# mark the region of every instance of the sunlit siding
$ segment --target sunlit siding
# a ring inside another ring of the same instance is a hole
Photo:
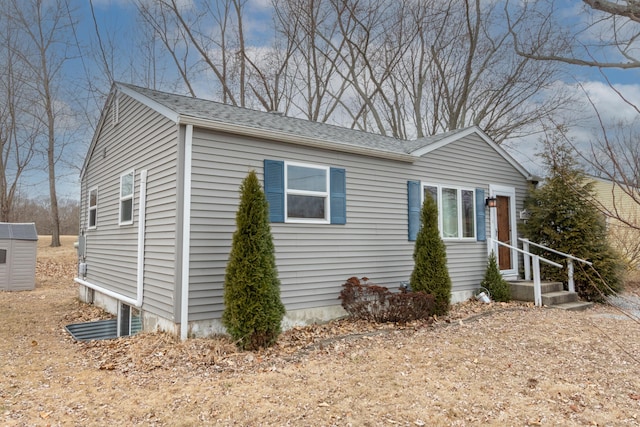
[[[141,170],[147,170],[146,226],[144,286],[144,302],[143,309],[169,319],[174,317],[174,300],[176,249],[176,213],[177,125],[158,113],[120,93],[119,98],[119,123],[113,125],[110,106],[83,176],[81,187],[82,194],[81,227],[87,237],[86,249],[88,270],[86,280],[131,298],[136,298],[136,290],[140,180]],[[134,224],[125,226],[118,226],[120,175],[135,169],[134,208]],[[98,187],[97,229],[88,229],[87,219],[89,190]]]
[[[434,151],[413,164],[240,137],[197,129],[194,133],[191,214],[190,291],[190,321],[220,317],[223,309],[223,286],[225,269],[229,254],[239,199],[239,186],[250,170],[255,170],[262,181],[264,159],[281,160],[342,168],[346,169],[347,223],[342,225],[271,224],[276,250],[276,260],[280,279],[282,300],[288,310],[327,306],[339,304],[338,295],[345,280],[352,276],[368,276],[372,282],[394,288],[409,278],[413,267],[413,243],[407,240],[407,180],[413,180],[488,189],[491,183],[516,187],[519,210],[526,191],[526,179],[479,137],[472,136]],[[455,291],[475,289],[482,278],[486,264],[486,242],[447,243],[449,269],[452,277]]]
[[[640,207],[638,203],[628,192],[631,189],[624,189],[610,181],[594,178],[592,180],[595,196],[595,203],[601,210],[610,212],[613,217],[607,217],[606,219],[608,238],[613,247],[623,256],[626,261],[630,263],[629,266],[637,268],[640,264],[640,219]],[[631,193],[637,198],[639,193],[636,188],[635,193]]]

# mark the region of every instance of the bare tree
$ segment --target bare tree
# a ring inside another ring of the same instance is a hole
[[[291,73],[288,77],[291,82],[293,95],[289,101],[294,108],[309,120],[323,122],[327,122],[338,105],[338,101],[342,96],[346,87],[346,80],[337,78],[338,56],[342,48],[340,45],[337,50],[322,39],[333,40],[337,34],[337,24],[326,1],[312,0],[274,0],[275,28],[289,43],[291,54],[291,63],[287,69]]]
[[[613,68],[620,69],[640,68],[640,61],[638,24],[640,23],[640,3],[636,0],[617,1],[583,0],[583,13],[568,26],[566,20],[561,20],[557,15],[562,3],[557,0],[537,1],[531,2],[519,2],[511,7],[508,0],[504,9],[510,11],[508,25],[515,42],[515,50],[522,56],[538,60],[563,62],[574,65],[595,67],[601,69]]]
[[[504,12],[491,3],[469,0],[462,2],[390,2],[378,0],[316,0],[312,2],[300,2],[296,0],[279,0],[274,2],[280,30],[287,36],[295,39],[296,51],[293,60],[301,59],[297,67],[296,86],[303,88],[304,112],[312,120],[327,121],[334,115],[343,114],[350,118],[350,126],[404,139],[426,136],[471,125],[480,125],[497,141],[522,133],[534,123],[553,114],[571,101],[569,97],[551,89],[559,69],[557,65],[522,58],[514,53],[509,32],[498,24],[504,19]],[[331,114],[319,115],[320,107]]]
[[[156,33],[169,53],[191,95],[196,97],[196,91],[193,86],[193,70],[200,72],[205,71],[212,74],[219,89],[222,102],[234,105],[245,106],[244,55],[244,40],[242,30],[242,7],[245,2],[238,0],[223,0],[215,2],[197,1],[191,6],[175,0],[160,0],[153,2],[138,0],[136,3],[141,17]],[[238,60],[237,68],[232,67],[234,60]],[[210,93],[199,96],[213,95]],[[241,71],[235,73],[236,69]]]
[[[482,2],[478,0],[467,0],[463,2],[452,2],[425,10],[416,9],[415,18],[421,20],[421,35],[410,57],[420,63],[422,68],[416,68],[414,73],[409,74],[413,87],[423,92],[411,91],[415,120],[418,136],[427,135],[456,129],[471,125],[479,125],[499,143],[507,138],[517,136],[529,131],[533,124],[551,116],[568,105],[572,101],[566,94],[553,90],[553,84],[561,70],[556,64],[539,62],[514,54],[509,33],[501,24],[504,19],[503,11],[492,2]],[[405,68],[410,69],[410,62]]]
[[[58,105],[61,101],[59,87],[62,77],[63,64],[69,59],[68,52],[70,44],[69,37],[72,26],[70,10],[65,0],[46,1],[42,0],[32,0],[24,1],[12,0],[5,3],[7,17],[20,26],[20,36],[24,41],[22,49],[15,51],[21,62],[30,71],[29,81],[36,95],[33,99],[36,117],[40,119],[45,135],[44,147],[49,187],[50,209],[52,224],[52,237],[51,246],[55,247],[60,246],[60,223],[56,187],[56,165],[64,149],[64,144],[59,125],[61,110]]]
[[[585,92],[598,121],[590,141],[579,141],[588,145],[574,143],[567,135],[566,140],[572,142],[576,152],[589,167],[591,172],[612,182],[612,194],[622,194],[623,197],[613,197],[613,206],[597,202],[599,209],[608,217],[633,229],[640,230],[640,217],[630,216],[622,206],[623,199],[631,200],[640,210],[640,106],[608,79],[606,71],[611,69],[624,70],[628,73],[640,67],[640,3],[634,0],[620,1],[605,1],[583,0],[582,15],[576,17],[569,27],[557,18],[559,2],[551,0],[547,2],[521,2],[509,9],[509,27],[517,53],[522,56],[540,61],[564,63],[584,67],[595,67],[599,69],[603,78],[635,116],[624,122],[617,121],[612,123],[604,118],[595,101]]]
[[[23,173],[33,158],[35,151],[35,144],[39,131],[39,123],[29,112],[32,105],[31,93],[24,67],[20,62],[16,53],[23,48],[17,35],[18,29],[15,22],[11,21],[6,14],[0,14],[0,27],[3,31],[0,35],[0,101],[0,221],[8,223],[14,204],[14,199]]]

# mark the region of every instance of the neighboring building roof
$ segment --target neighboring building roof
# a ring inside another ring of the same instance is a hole
[[[34,223],[0,223],[0,240],[18,240],[37,241],[38,237],[35,225]]]
[[[108,105],[115,91],[120,91],[153,109],[176,123],[248,136],[263,138],[283,142],[385,158],[411,163],[427,153],[470,134],[475,133],[488,143],[524,176],[529,178],[530,174],[503,149],[489,138],[480,128],[476,126],[410,141],[395,138],[313,121],[223,104],[213,101],[158,91],[118,82],[114,84],[110,97],[107,101]],[[103,112],[102,121],[106,119]]]

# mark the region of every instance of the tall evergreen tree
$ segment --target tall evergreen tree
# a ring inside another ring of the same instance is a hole
[[[222,319],[227,331],[236,341],[239,348],[252,350],[273,345],[281,332],[281,323],[285,310],[280,298],[280,287],[275,260],[275,250],[269,225],[268,204],[255,172],[251,171],[242,183],[240,188],[241,198],[236,217],[237,228],[233,235],[231,252],[225,275],[224,294],[225,308]]]
[[[603,301],[603,296],[619,291],[622,286],[622,265],[619,257],[608,243],[604,216],[590,202],[593,197],[592,185],[577,165],[570,144],[562,141],[559,133],[544,141],[545,151],[541,155],[549,172],[547,181],[539,188],[531,191],[525,206],[531,215],[524,228],[525,235],[533,242],[542,244],[556,250],[593,262],[593,269],[583,264],[575,263],[575,276],[576,290],[582,298],[594,301]],[[546,279],[567,282],[567,270],[541,264],[541,273]],[[540,252],[544,257],[566,265],[566,258],[547,252]]]
[[[414,268],[410,281],[413,291],[423,291],[434,295],[435,301],[435,314],[440,315],[446,314],[449,309],[452,286],[447,266],[446,248],[438,230],[438,212],[436,204],[430,194],[425,194],[425,199],[421,212],[421,228],[417,236],[414,249]]]

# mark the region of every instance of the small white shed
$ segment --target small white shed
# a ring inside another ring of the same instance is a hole
[[[37,246],[38,235],[34,223],[0,223],[0,290],[12,291],[25,290],[31,290],[35,288],[35,277]]]

